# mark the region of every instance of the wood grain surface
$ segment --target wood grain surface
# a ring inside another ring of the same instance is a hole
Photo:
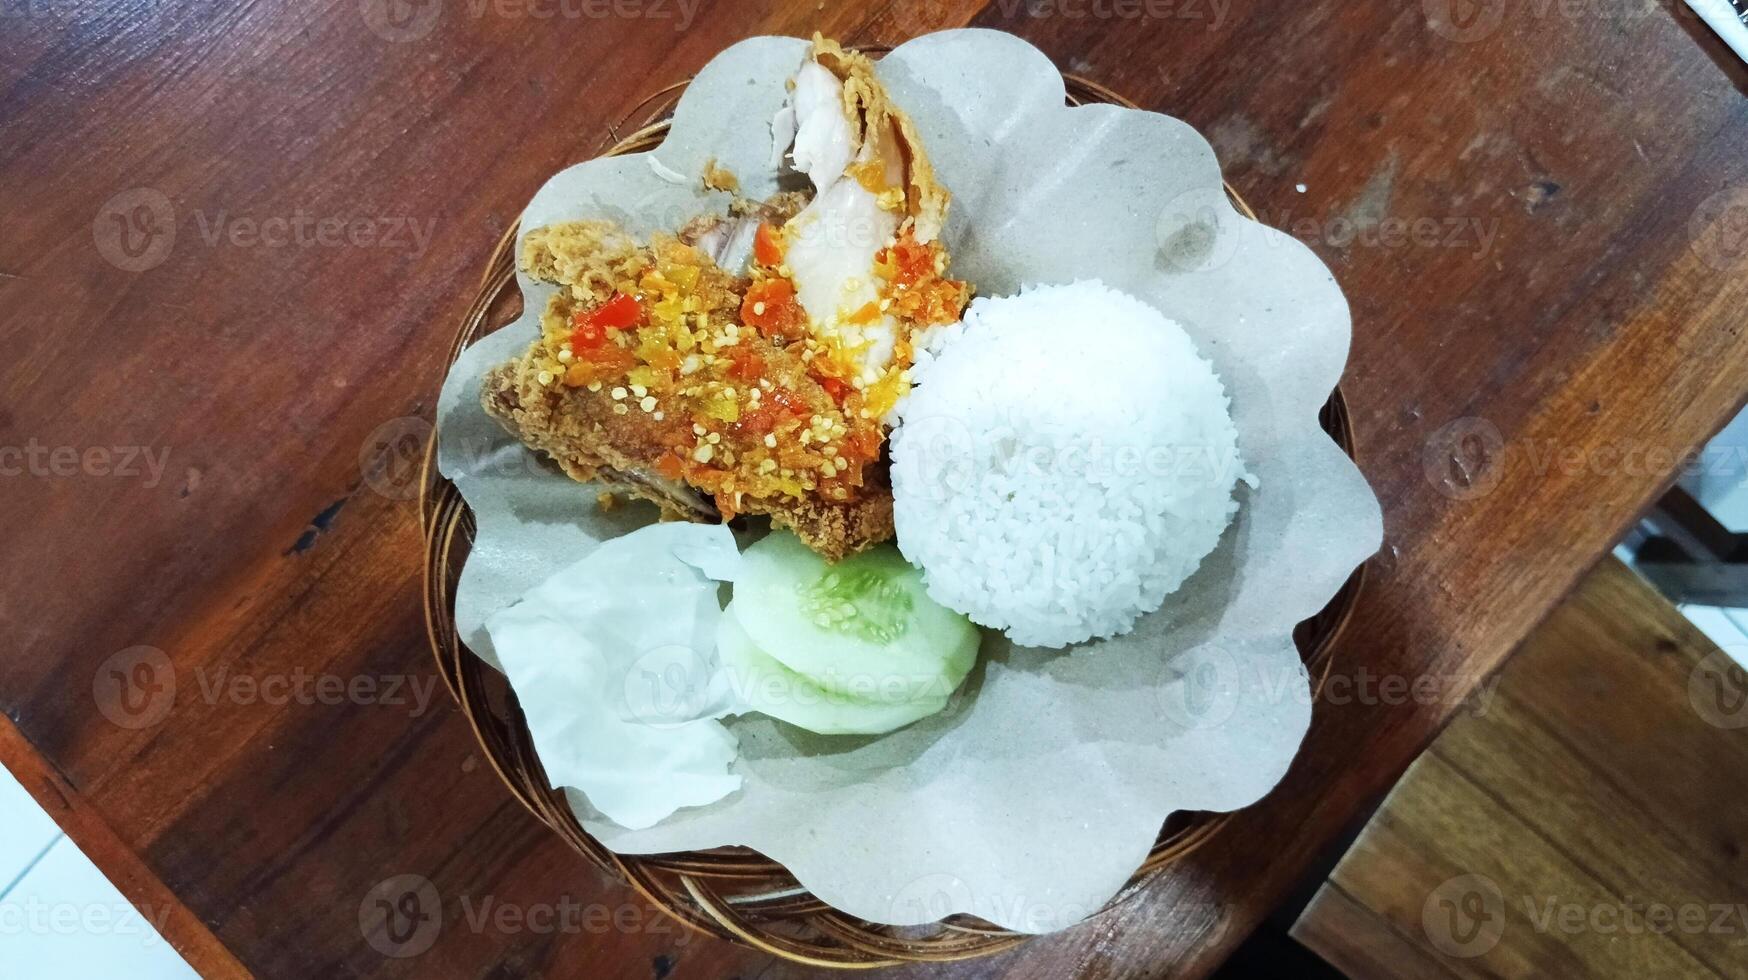
[[[858,43],[894,43],[935,28],[972,24],[1015,31],[1073,70],[1207,132],[1236,187],[1269,221],[1308,241],[1335,269],[1356,314],[1348,391],[1364,468],[1384,503],[1387,539],[1304,752],[1281,787],[1143,897],[1086,925],[991,961],[901,976],[1116,977],[1206,974],[1243,938],[1350,820],[1393,783],[1476,681],[1491,671],[1748,392],[1748,73],[1678,5],[1062,0],[851,4],[546,0],[0,0],[0,542],[1,706],[20,736],[0,743],[32,790],[81,814],[68,828],[141,903],[175,897],[170,938],[212,975],[313,976],[792,977],[810,972],[672,930],[541,831],[507,796],[437,686],[421,625],[412,448],[427,431],[448,342],[490,248],[545,176],[598,150],[612,122],[740,37],[821,30]],[[384,955],[382,921],[399,912],[436,925],[421,955]],[[428,878],[435,908],[375,906],[381,881]]]
[[[1517,976],[1661,978],[1748,976],[1748,863],[1742,859],[1748,820],[1738,802],[1748,775],[1748,688],[1741,669],[1627,567],[1609,558],[1531,636],[1486,694],[1442,733],[1394,790],[1292,932],[1355,980]]]

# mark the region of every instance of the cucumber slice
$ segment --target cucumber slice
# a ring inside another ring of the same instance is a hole
[[[855,701],[903,704],[923,699],[942,700],[960,685],[974,663],[981,634],[967,618],[936,603],[924,591],[921,572],[906,562],[895,546],[884,545],[830,566],[789,532],[774,532],[745,551],[733,593],[741,624],[755,647],[817,687]]]
[[[732,601],[718,621],[718,652],[735,694],[748,709],[823,735],[882,735],[938,712],[946,706],[947,697],[925,698],[902,704],[887,704],[856,701],[820,688],[757,648],[737,619]]]

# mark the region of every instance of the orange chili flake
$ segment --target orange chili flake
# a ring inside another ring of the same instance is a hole
[[[755,381],[762,377],[766,369],[763,359],[756,352],[743,345],[737,345],[732,355],[728,374],[738,380]]]
[[[656,461],[655,468],[660,475],[671,480],[679,480],[684,474],[684,463],[675,453],[665,453]]]
[[[604,343],[599,346],[575,352],[577,356],[593,367],[609,373],[630,371],[638,365],[638,359],[634,352],[611,343]]]
[[[846,383],[839,379],[827,376],[818,379],[821,386],[832,399],[836,403],[841,406],[849,387]]]
[[[849,315],[847,319],[848,324],[863,325],[875,322],[879,317],[881,311],[877,303],[871,301]]]
[[[738,513],[734,506],[735,493],[731,492],[717,491],[713,496],[719,512],[724,521],[731,521],[735,519]]]
[[[913,238],[907,237],[895,243],[890,250],[889,262],[894,267],[895,273],[891,278],[895,284],[908,286],[934,271],[934,256],[928,247],[917,243]]]
[[[785,388],[777,387],[768,392],[764,399],[766,403],[781,409],[788,414],[800,417],[805,417],[812,414],[811,409],[793,392]]]
[[[722,492],[731,482],[732,474],[725,470],[712,467],[695,465],[688,468],[688,481],[693,485],[714,495]]]
[[[878,427],[859,427],[850,434],[848,444],[856,458],[872,460],[879,456],[884,437]]]
[[[775,227],[767,222],[762,222],[758,227],[754,240],[754,255],[757,262],[762,265],[772,267],[779,265],[783,259],[783,249],[781,239]]]
[[[789,280],[781,278],[768,278],[755,283],[747,292],[741,308],[741,319],[772,339],[798,338],[805,328],[805,315],[795,298],[794,286]]]

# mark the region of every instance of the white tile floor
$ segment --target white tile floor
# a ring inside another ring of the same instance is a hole
[[[1734,532],[1748,532],[1748,411],[1744,411],[1709,442],[1696,467],[1680,481],[1718,521]],[[1737,662],[1748,668],[1748,609],[1681,605],[1683,614]]]
[[[1684,615],[1722,650],[1738,663],[1748,669],[1748,610],[1683,604],[1679,607]]]
[[[197,976],[148,920],[159,916],[143,914],[127,901],[63,833],[5,768],[0,766],[0,976],[8,978],[57,978],[61,980],[181,980]]]
[[[1748,531],[1748,410],[1737,417],[1708,443],[1696,466],[1681,478],[1681,482],[1706,508],[1716,519],[1738,533]]]

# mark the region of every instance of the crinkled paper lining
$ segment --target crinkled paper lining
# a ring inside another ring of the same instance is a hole
[[[822,900],[866,920],[913,926],[964,911],[1021,932],[1052,932],[1092,914],[1116,894],[1148,852],[1163,820],[1175,810],[1236,810],[1260,799],[1283,775],[1310,724],[1309,682],[1290,636],[1381,543],[1380,507],[1358,470],[1318,427],[1318,411],[1341,374],[1352,333],[1347,303],[1328,269],[1296,240],[1239,216],[1226,199],[1213,150],[1188,124],[1159,114],[1104,105],[1065,108],[1061,75],[1036,48],[999,31],[961,30],[920,37],[885,56],[878,68],[896,101],[913,116],[943,183],[956,194],[946,235],[956,271],[985,295],[1009,294],[1022,284],[1096,277],[1147,300],[1189,329],[1230,390],[1244,459],[1259,481],[1217,551],[1179,593],[1130,635],[1061,654],[987,644],[983,663],[947,712],[880,739],[817,737],[757,716],[736,720],[743,791],[636,833],[601,819],[578,792],[570,797],[586,829],[620,853],[651,853],[745,844],[779,861]],[[461,488],[479,523],[457,595],[457,627],[471,650],[495,663],[483,620],[602,540],[654,519],[644,506],[597,512],[592,492],[543,467],[484,415],[478,403],[481,374],[531,341],[549,289],[523,279],[523,318],[466,350],[451,372],[440,400],[441,470]],[[687,90],[665,143],[650,153],[592,160],[559,173],[542,188],[521,218],[524,231],[558,220],[610,216],[639,234],[672,229],[697,212],[726,210],[727,198],[670,174],[699,175],[710,157],[738,174],[749,197],[774,190],[769,123],[807,46],[794,38],[753,38],[716,57]]]

